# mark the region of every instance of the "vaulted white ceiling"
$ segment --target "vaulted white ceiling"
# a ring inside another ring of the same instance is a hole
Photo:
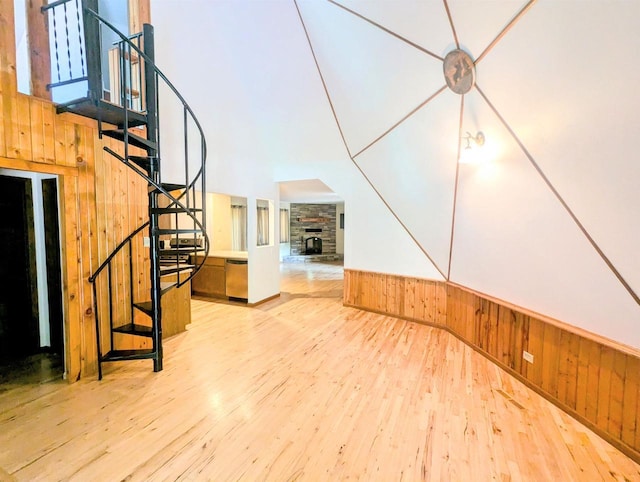
[[[197,109],[206,113],[218,185],[235,185],[240,172],[253,169],[271,180],[320,179],[341,197],[356,203],[366,185],[431,265],[424,276],[439,276],[640,348],[638,293],[640,289],[639,223],[640,167],[635,141],[640,137],[640,70],[636,61],[640,46],[640,2],[619,1],[543,0],[450,1],[314,0],[255,2],[187,0],[180,9],[170,0],[153,1],[153,20],[164,37],[160,59],[174,65],[171,75],[198,99]],[[441,59],[458,45],[477,61],[477,87],[462,97],[446,88]],[[458,150],[465,132],[484,132],[483,163],[458,164]]]

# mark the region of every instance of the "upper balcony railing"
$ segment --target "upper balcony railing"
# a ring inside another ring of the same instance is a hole
[[[66,110],[90,117],[106,123],[122,126],[144,125],[149,139],[157,139],[158,144],[153,157],[158,170],[161,163],[161,146],[166,146],[169,153],[163,173],[156,178],[150,177],[143,170],[138,171],[153,187],[160,196],[164,207],[176,211],[174,223],[177,228],[201,230],[208,248],[203,210],[205,206],[205,183],[206,143],[202,127],[188,103],[176,88],[154,63],[153,58],[144,52],[153,48],[152,33],[145,47],[145,35],[139,34],[129,35],[118,30],[113,23],[97,13],[98,0],[58,0],[41,8],[49,16],[52,53],[53,82],[49,87],[53,92],[75,86],[76,92],[62,100],[54,98],[60,110]],[[161,93],[164,107],[173,114],[166,125],[166,139],[162,142],[160,134],[160,117],[158,108]],[[130,165],[126,144],[124,157],[106,147],[108,152]],[[181,185],[180,193],[172,192],[164,184]],[[85,87],[78,91],[77,85]],[[189,214],[182,216],[179,211]]]
[[[141,32],[128,37],[129,42],[125,42],[111,29],[106,27],[93,16],[84,14],[85,11],[98,11],[97,0],[57,0],[42,7],[42,11],[47,14],[50,27],[51,77],[52,81],[47,87],[51,92],[53,101],[61,105],[72,104],[84,99],[103,101],[141,113],[146,111],[144,90],[145,82],[144,59],[137,54],[132,44],[139,50],[144,50]]]

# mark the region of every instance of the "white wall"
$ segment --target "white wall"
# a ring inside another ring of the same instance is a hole
[[[211,244],[212,250],[231,250],[232,246],[231,198],[231,196],[217,193],[207,193],[208,205],[208,212],[211,212],[212,220],[209,230],[212,239]]]
[[[289,181],[299,179],[318,178],[340,197],[344,199],[346,208],[344,238],[345,268],[389,273],[433,279],[443,279],[440,274],[372,189],[350,160],[342,159],[333,161],[325,160],[316,162],[300,157],[301,161],[276,166],[275,173],[277,181]]]
[[[249,280],[249,292],[248,303],[257,303],[280,293],[279,258],[279,246],[273,233],[279,231],[279,223],[273,212],[275,207],[278,203],[278,197],[270,199],[261,196],[260,198],[248,197],[247,209],[248,228],[247,233],[248,238]],[[270,201],[271,224],[269,245],[257,246],[257,205],[258,199]]]
[[[268,297],[279,292],[279,247],[255,247],[255,214],[250,199],[278,200],[277,181],[316,178],[324,180],[341,197],[349,200],[350,209],[358,203],[366,214],[361,220],[350,219],[352,234],[345,234],[345,253],[351,241],[353,255],[345,260],[345,265],[365,269],[426,277],[440,277],[353,166],[341,142],[329,109],[293,5],[287,2],[243,3],[228,1],[187,1],[188,8],[176,8],[177,1],[152,1],[152,17],[156,32],[156,53],[159,65],[190,103],[206,131],[209,154],[207,192],[231,192],[248,198],[250,298]],[[172,138],[170,123],[182,116],[179,106],[161,98],[164,123],[162,127],[164,159],[176,158],[181,149],[180,136]],[[163,180],[179,179],[179,167],[163,166]],[[380,228],[373,237],[366,220],[373,216]],[[184,42],[193,45],[206,45],[207,49],[183,49]]]
[[[640,307],[610,270],[530,162],[532,157],[588,232],[635,292],[640,291],[640,257],[634,255],[639,237],[640,172],[635,143],[640,133],[640,98],[633,89],[640,84],[640,66],[631,61],[640,49],[639,2],[538,1],[478,64],[477,81],[487,100],[474,90],[463,98],[446,89],[378,142],[358,153],[444,85],[441,62],[328,2],[298,1],[344,137],[338,131],[294,4],[287,1],[256,2],[156,0],[152,2],[159,62],[187,97],[203,121],[210,145],[210,191],[245,193],[250,198],[278,199],[274,181],[320,179],[345,201],[348,211],[344,241],[345,267],[437,279],[447,278],[469,287],[635,347],[640,347]],[[454,45],[447,15],[441,2],[345,1],[350,7],[443,57]],[[476,58],[527,2],[523,1],[468,2],[452,0],[449,4],[462,46]],[[491,162],[484,165],[460,165],[454,223],[453,215],[460,122],[463,132],[485,131]],[[275,271],[276,248],[272,255],[265,249],[259,275],[267,282]],[[183,49],[185,43],[207,48]]]

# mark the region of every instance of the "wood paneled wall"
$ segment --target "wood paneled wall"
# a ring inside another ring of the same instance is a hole
[[[640,462],[640,353],[636,350],[617,344],[566,325],[450,283],[345,269],[344,301],[346,305],[439,326],[449,331],[605,438],[636,461]],[[523,359],[523,351],[529,352],[535,358],[532,364]]]
[[[446,289],[444,285],[436,281],[385,274],[344,269],[344,304],[380,313],[416,321],[437,325],[444,326],[446,322]]]
[[[70,379],[77,380],[80,376],[94,374],[97,370],[92,288],[88,278],[113,249],[132,231],[147,219],[146,181],[103,151],[102,147],[107,144],[117,152],[120,148],[115,141],[99,140],[96,122],[69,114],[57,115],[51,102],[16,93],[12,95],[3,92],[1,96],[3,106],[10,106],[11,115],[3,115],[0,124],[0,167],[58,175],[61,210],[60,214],[62,243],[63,294],[66,344],[66,372]],[[141,274],[149,264],[148,250],[143,249],[141,236],[134,247],[135,271]],[[148,299],[149,283],[146,276],[141,276],[135,282],[136,299]],[[124,258],[114,273],[114,284],[121,287],[129,281]],[[124,290],[118,290],[120,297]]]
[[[18,93],[16,85],[16,64],[13,1],[1,0],[0,5],[0,167],[4,168],[58,175],[60,202],[64,317],[65,329],[65,368],[68,378],[72,381],[97,372],[96,338],[91,285],[87,279],[113,249],[132,231],[147,219],[147,200],[146,181],[102,150],[106,144],[117,151],[121,149],[118,142],[99,138],[95,121],[70,114],[56,114],[54,105],[46,100]],[[134,247],[135,273],[142,274],[149,264],[148,250],[143,249],[141,236]],[[148,298],[149,282],[146,275],[136,279],[134,297],[138,300]],[[128,275],[122,264],[115,271],[115,284],[121,286],[128,282]]]

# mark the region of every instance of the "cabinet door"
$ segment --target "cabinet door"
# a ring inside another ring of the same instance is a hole
[[[186,325],[191,323],[191,311],[190,307],[191,295],[190,281],[178,288],[172,289],[163,295],[161,300],[162,310],[162,323],[163,339],[185,331]],[[176,281],[176,276],[172,274],[170,279],[163,279],[163,281]]]
[[[192,292],[197,295],[208,296],[225,297],[225,271],[224,266],[218,266],[205,264],[200,271],[196,274],[192,280]]]

